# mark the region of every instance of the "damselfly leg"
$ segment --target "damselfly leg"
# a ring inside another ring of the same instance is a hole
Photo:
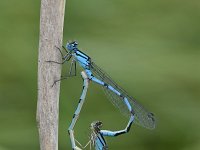
[[[51,61],[45,61],[49,63],[61,64],[61,65],[65,63],[65,62],[70,60],[72,57],[72,53],[67,51],[67,49],[63,46],[61,47],[65,50],[66,54],[64,55],[59,47],[55,46],[56,49],[59,50],[60,53],[62,57],[62,60],[64,61],[60,62],[55,61],[49,60]],[[63,77],[62,75],[61,78],[57,80],[55,80],[52,86],[53,87],[56,83],[60,81],[69,78],[67,77],[71,77],[76,76],[76,63],[75,59],[73,59],[70,64],[69,74]]]
[[[55,46],[56,49],[59,50],[60,53],[62,57],[62,60],[64,61],[60,62],[53,61],[49,60],[51,61],[47,61],[45,62],[50,62],[58,64],[64,64],[65,62],[70,60],[72,56],[72,54],[65,49],[63,45],[62,47],[66,52],[66,54],[64,55],[59,47]]]
[[[63,76],[61,76],[61,78],[57,80],[55,80],[52,86],[52,87],[58,82],[62,80],[68,79],[70,77],[76,76],[76,62],[74,59],[71,61],[70,68],[69,75]],[[74,67],[74,72],[73,70]]]

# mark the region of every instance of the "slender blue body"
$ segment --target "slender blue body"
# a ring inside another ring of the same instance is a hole
[[[151,129],[155,128],[155,122],[154,115],[146,110],[143,106],[138,103],[137,101],[127,94],[127,92],[119,86],[102,70],[94,63],[88,55],[80,51],[77,47],[78,43],[74,41],[75,42],[67,43],[66,47],[69,51],[69,53],[63,58],[67,58],[64,60],[70,59],[72,55],[73,57],[73,62],[78,62],[80,66],[84,69],[86,76],[84,80],[84,84],[88,82],[85,81],[88,79],[102,86],[105,92],[109,97],[111,101],[119,110],[130,118],[128,123],[125,129],[123,130],[116,131],[102,130],[95,130],[93,138],[93,146],[94,144],[96,150],[105,150],[107,149],[107,145],[104,136],[117,136],[128,132],[129,131],[133,121],[138,124],[144,127]],[[75,149],[79,150],[77,146],[76,148],[72,131],[79,114],[86,95],[87,88],[83,88],[83,93],[81,97],[84,96],[82,97],[84,98],[80,99],[78,107],[75,113],[71,124],[69,129],[70,129],[71,134],[70,132],[72,143],[72,148]]]
[[[105,92],[109,99],[113,104],[115,106],[125,115],[129,117],[130,117],[130,113],[133,112],[135,113],[135,123],[147,128],[152,129],[156,128],[155,127],[155,122],[154,115],[148,111],[141,105],[132,97],[122,88],[118,85],[100,68],[95,64],[89,56],[78,49],[78,44],[76,41],[69,43],[67,43],[66,47],[74,58],[75,61],[79,63],[79,65],[83,68],[87,75],[90,80],[98,84],[102,85]]]

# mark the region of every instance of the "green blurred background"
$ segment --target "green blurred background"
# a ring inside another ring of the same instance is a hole
[[[156,114],[157,121],[157,125],[156,129],[151,131],[135,125],[132,126],[131,132],[125,135],[114,138],[107,138],[108,144],[111,150],[121,150],[125,149],[144,150],[200,150],[200,144],[200,29],[200,2],[197,0],[170,0],[166,1],[156,0],[79,0],[67,0],[64,34],[64,44],[67,40],[74,39],[78,40],[80,48],[86,53],[124,88],[147,108]],[[37,131],[35,118],[37,99],[37,61],[39,34],[39,22],[40,0],[1,0],[0,5],[0,69],[0,150],[35,150],[39,149],[38,131]],[[92,83],[90,86],[86,102],[81,113],[80,118],[75,129],[76,138],[82,143],[86,143],[88,139],[89,125],[93,120],[102,120],[104,123],[104,129],[116,130],[124,128],[128,120],[121,115],[108,100],[102,91],[100,87]],[[67,129],[70,123],[82,89],[82,81],[79,74],[78,76],[62,82],[61,87],[60,107],[59,138],[59,150],[71,149],[69,137],[67,133]]]

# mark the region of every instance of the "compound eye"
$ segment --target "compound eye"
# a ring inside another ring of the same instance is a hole
[[[74,46],[78,45],[79,44],[75,41],[73,42]]]
[[[102,122],[100,121],[98,121],[97,124],[98,127],[102,127]]]

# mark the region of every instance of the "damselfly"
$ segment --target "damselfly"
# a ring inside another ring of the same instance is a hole
[[[124,115],[129,117],[131,118],[134,114],[134,119],[131,120],[131,124],[133,120],[133,122],[139,125],[149,129],[154,129],[155,127],[155,119],[153,113],[152,113],[148,111],[132,97],[122,88],[113,81],[110,76],[106,73],[99,67],[95,64],[89,56],[78,49],[78,43],[75,41],[71,42],[67,42],[66,47],[63,47],[67,53],[64,56],[61,52],[63,58],[63,62],[59,63],[60,62],[56,62],[54,63],[63,64],[71,59],[72,59],[70,68],[69,75],[70,76],[76,75],[76,62],[83,68],[84,72],[82,76],[84,80],[83,91],[80,99],[79,104],[75,113],[71,124],[69,128],[69,131],[72,144],[72,148],[76,147],[73,133],[73,129],[79,115],[86,96],[88,84],[89,84],[89,80],[94,82],[102,86],[106,94],[109,98],[113,105],[117,107]],[[67,77],[64,77],[54,82],[61,81],[59,80],[64,79]],[[48,61],[50,62],[54,62],[54,61]],[[74,74],[73,72],[72,70],[74,70]]]

